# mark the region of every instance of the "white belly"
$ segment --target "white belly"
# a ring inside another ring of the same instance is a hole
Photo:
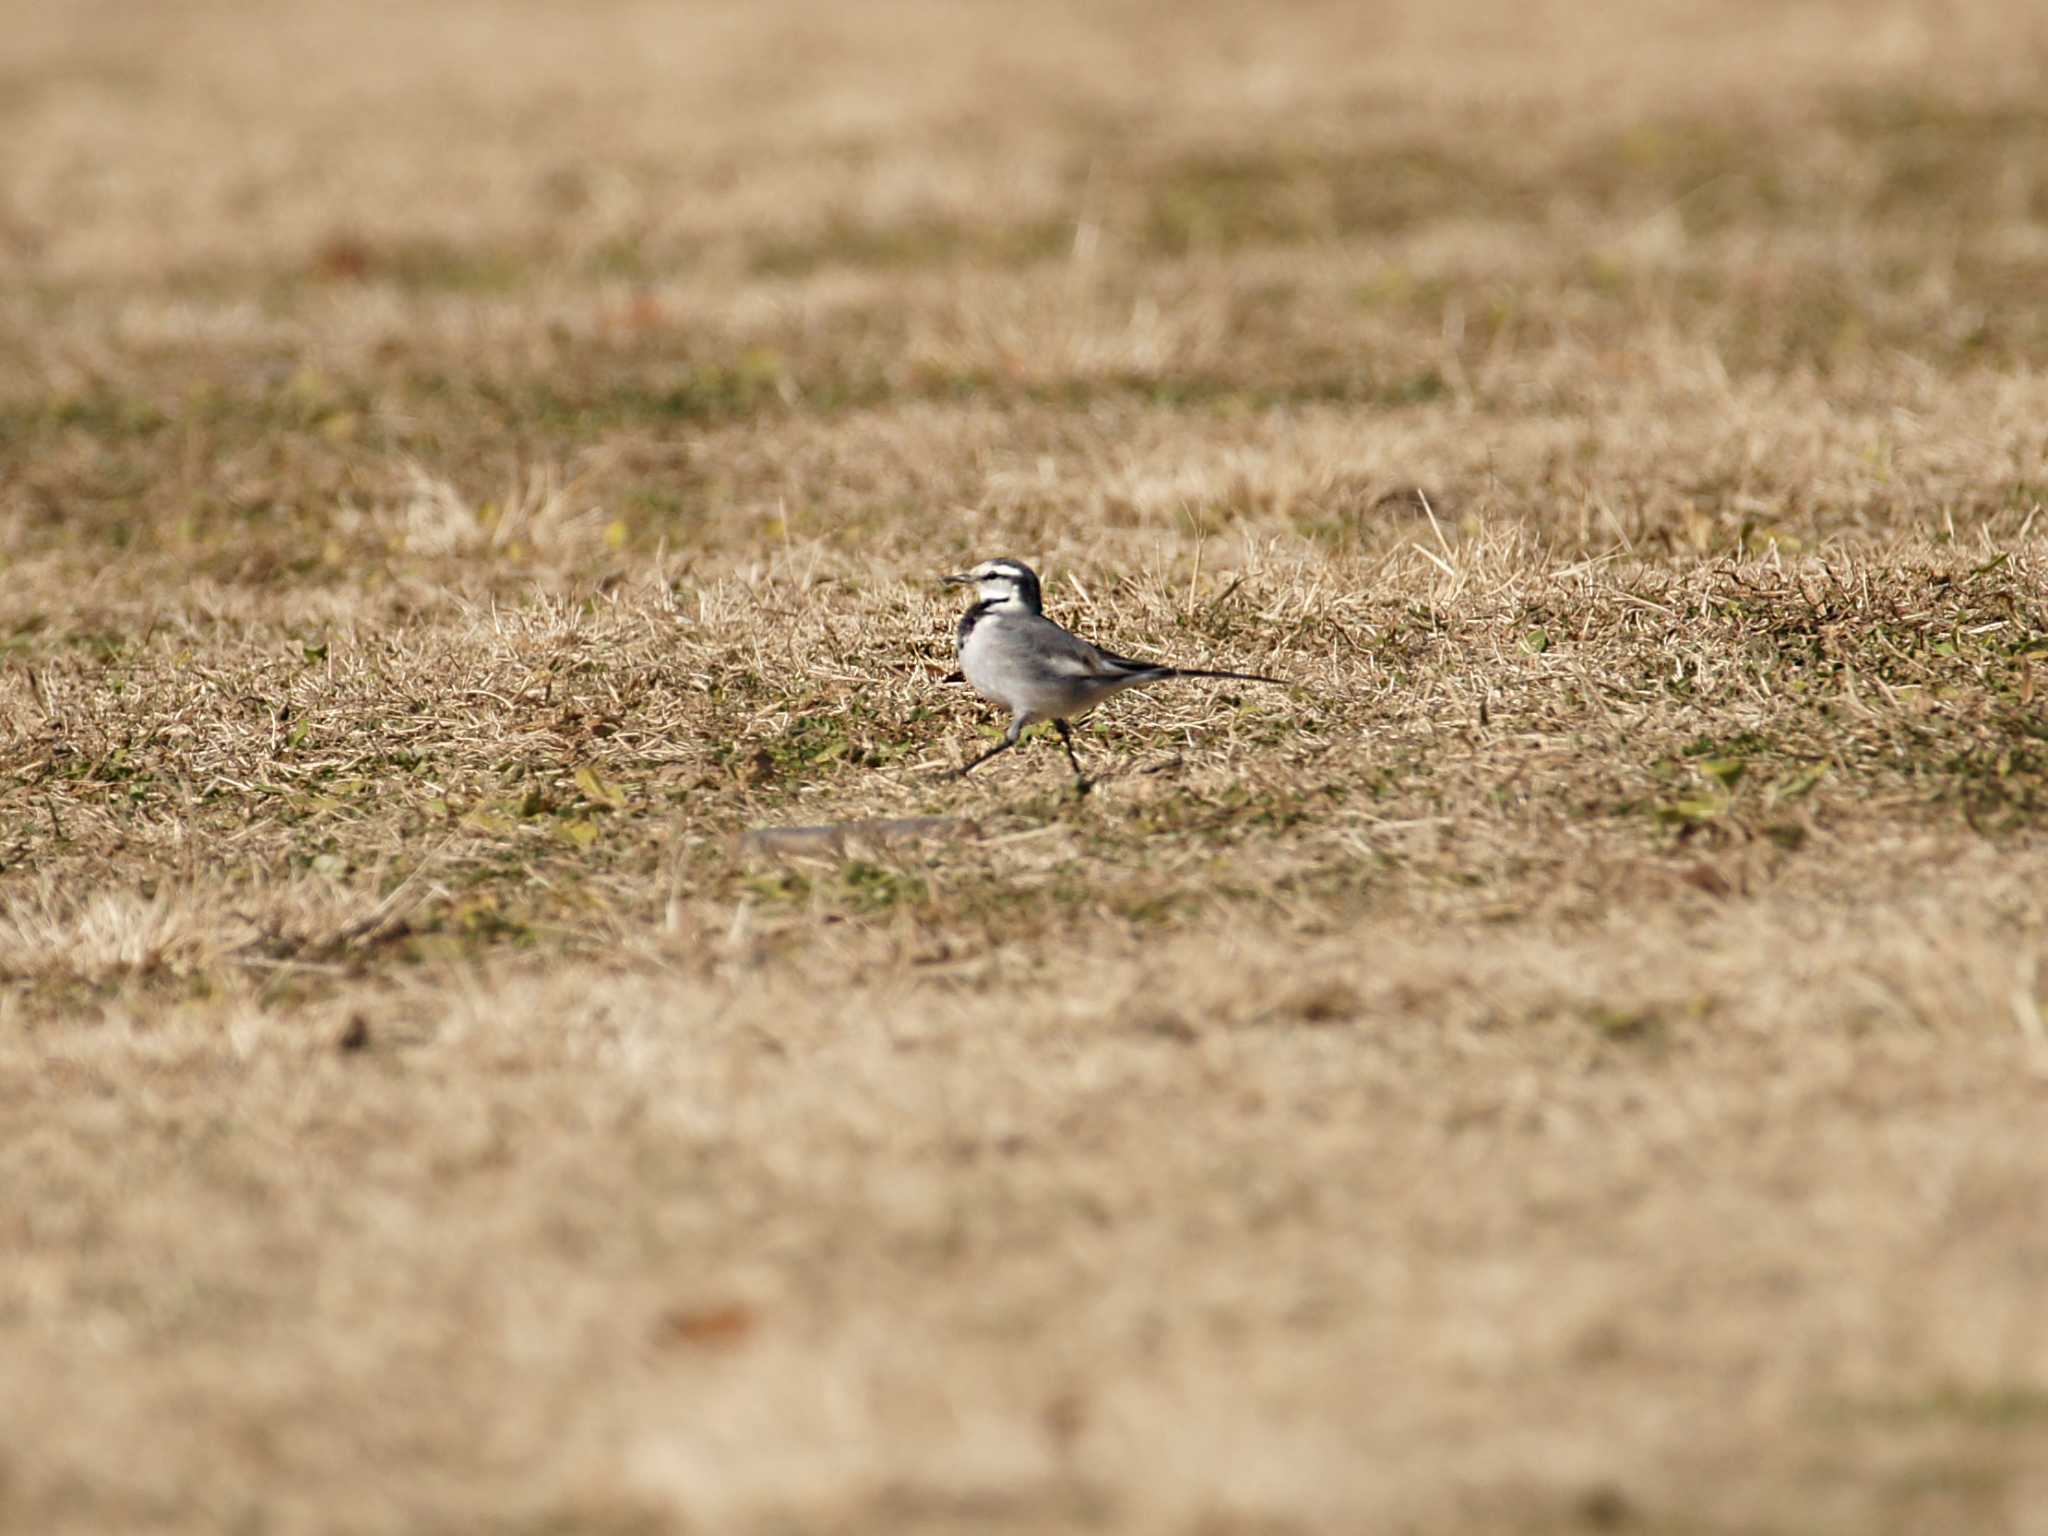
[[[1049,719],[1073,719],[1085,713],[1120,685],[1080,670],[1077,658],[1056,643],[1060,633],[1043,619],[992,614],[973,627],[959,653],[961,672],[980,696],[1005,708],[1028,724]]]

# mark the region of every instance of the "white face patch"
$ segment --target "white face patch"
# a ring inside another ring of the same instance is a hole
[[[1035,575],[1029,568],[1011,560],[990,560],[982,563],[971,571],[978,599],[983,602],[1005,607],[1016,606],[1036,611],[1038,583]]]
[[[1005,572],[984,574],[977,578],[976,587],[977,597],[984,601],[999,603],[1021,601],[1022,584],[1017,578]]]

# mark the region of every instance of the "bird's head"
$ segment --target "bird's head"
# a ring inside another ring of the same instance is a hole
[[[978,600],[1003,606],[1014,605],[1035,613],[1042,609],[1040,582],[1031,568],[1014,559],[997,558],[984,561],[966,571],[941,577],[946,584],[973,586]]]

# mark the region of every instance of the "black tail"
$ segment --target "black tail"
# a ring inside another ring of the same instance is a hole
[[[1286,680],[1259,674],[1251,674],[1232,671],[1172,668],[1159,669],[1168,677],[1203,678],[1249,681],[1288,686]]]
[[[1184,669],[1123,656],[1116,653],[1098,650],[1096,654],[1109,669],[1134,681],[1146,683],[1179,677],[1224,679],[1259,682],[1286,686],[1285,680],[1263,675],[1224,670]]]

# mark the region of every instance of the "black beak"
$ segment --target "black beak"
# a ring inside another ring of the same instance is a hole
[[[972,583],[975,579],[971,574],[965,573],[943,574],[939,579],[942,584],[949,585],[962,585]]]

